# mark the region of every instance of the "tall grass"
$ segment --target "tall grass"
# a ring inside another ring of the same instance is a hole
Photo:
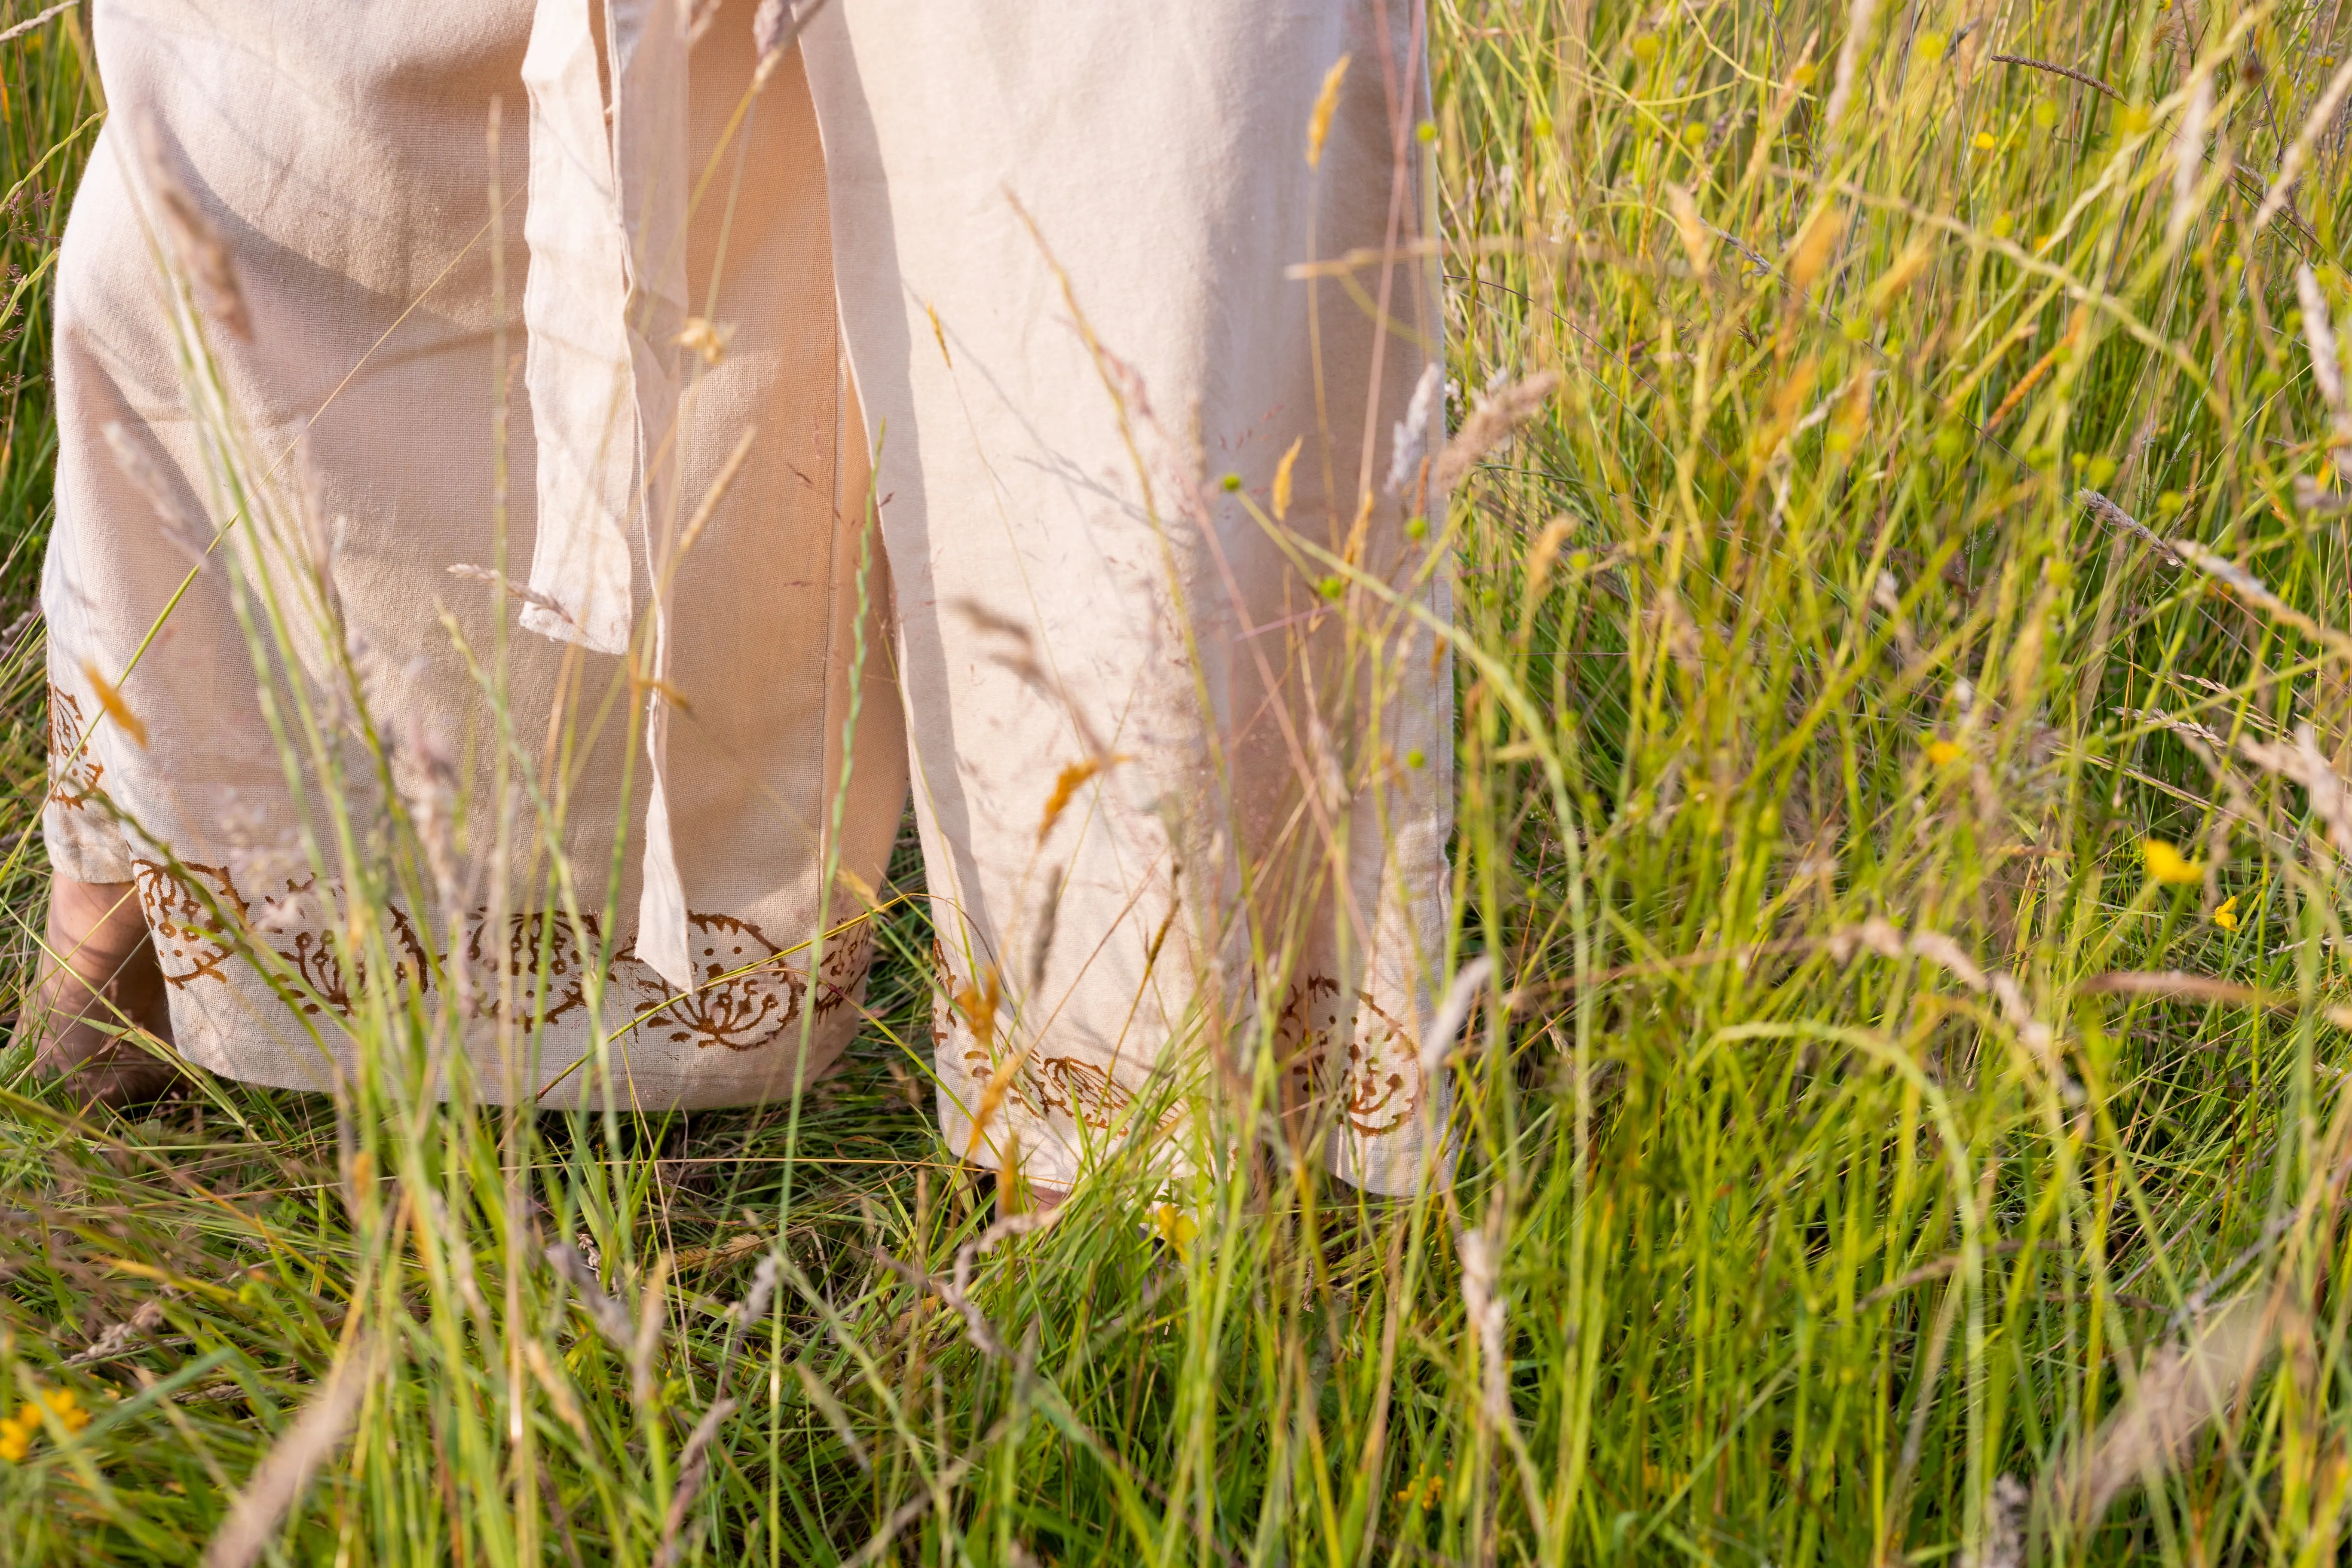
[[[2352,563],[2343,543],[2352,434],[2325,317],[2352,319],[2341,113],[2312,118],[2351,43],[2332,4],[1685,4],[1640,12],[1579,0],[1439,0],[1433,21],[1458,418],[1484,387],[1555,370],[1562,391],[1462,487],[1458,885],[1465,948],[1494,962],[1455,1057],[1465,1159],[1454,1184],[1419,1202],[1375,1201],[1265,1165],[1192,1188],[1181,1211],[1122,1171],[1081,1189],[1054,1224],[1008,1234],[927,1120],[928,934],[916,902],[891,903],[869,1025],[844,1075],[787,1107],[669,1123],[523,1119],[364,1087],[343,1103],[215,1083],[145,1119],[76,1118],[15,1046],[0,1131],[0,1386],[34,1413],[0,1479],[0,1557],[10,1563],[249,1561],[1180,1563],[2334,1561],[2352,1500],[2352,1298],[2335,1290],[2352,1165],[2342,856],[2352,851]],[[44,272],[96,104],[69,26],[0,46],[10,287],[2,610],[24,607],[47,516]],[[26,630],[6,651],[11,985],[24,989],[38,921],[39,637]],[[2304,170],[2271,222],[2255,221],[2291,156]]]

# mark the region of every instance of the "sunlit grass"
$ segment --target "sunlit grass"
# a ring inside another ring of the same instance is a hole
[[[928,1120],[929,936],[916,903],[893,905],[866,1037],[806,1104],[648,1125],[355,1104],[219,1085],[146,1120],[70,1121],[15,1048],[0,1140],[0,1560],[195,1562],[273,1450],[319,1466],[277,1539],[289,1562],[2333,1562],[2352,1491],[2347,1297],[2334,1290],[2351,1162],[2338,853],[2352,851],[2352,568],[2345,544],[2346,412],[2315,372],[2306,297],[2351,318],[2340,120],[2316,125],[2287,209],[2252,224],[2349,44],[2310,5],[1601,7],[1559,0],[1437,5],[1437,117],[1459,420],[1484,389],[1559,372],[1545,415],[1470,475],[1452,511],[1461,558],[1458,889],[1466,947],[1496,965],[1457,1056],[1465,1163],[1453,1187],[1417,1203],[1370,1202],[1267,1158],[1168,1208],[1142,1173],[1111,1171],[1047,1228],[977,1246],[995,1215]],[[0,619],[26,608],[47,518],[46,265],[96,105],[63,26],[0,46],[10,285]],[[10,972],[21,985],[38,915],[39,636],[6,650]],[[300,1423],[342,1401],[355,1414],[340,1443]],[[549,1242],[603,1272],[562,1284]]]

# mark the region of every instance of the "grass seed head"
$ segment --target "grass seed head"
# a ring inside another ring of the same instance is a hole
[[[1292,500],[1294,470],[1296,462],[1303,447],[1304,437],[1296,438],[1279,459],[1271,486],[1269,510],[1276,521],[1285,521]]]
[[[1460,429],[1437,458],[1431,473],[1432,486],[1441,495],[1451,489],[1475,463],[1507,443],[1517,430],[1540,412],[1561,382],[1559,374],[1549,370],[1536,372],[1480,398]]]
[[[253,326],[230,250],[205,210],[177,174],[159,122],[151,115],[140,118],[137,137],[147,187],[163,227],[169,249],[182,271],[196,306],[238,341],[251,341]]]
[[[1844,231],[1844,213],[1833,204],[1819,207],[1809,218],[1791,250],[1786,273],[1791,300],[1804,299],[1821,276]]]
[[[1352,57],[1344,53],[1328,69],[1323,80],[1311,113],[1307,144],[1306,160],[1310,167],[1318,167],[1324,146],[1338,103],[1341,87]]]

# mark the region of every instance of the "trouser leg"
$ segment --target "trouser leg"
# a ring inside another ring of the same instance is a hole
[[[1408,0],[1013,9],[965,1],[866,0],[821,13],[805,43],[826,148],[844,327],[880,447],[878,491],[899,614],[898,654],[943,980],[936,1025],[945,1131],[961,1150],[1064,1183],[1112,1141],[1171,1130],[1172,1090],[1210,1073],[1240,1095],[1269,1047],[1292,1081],[1293,1131],[1353,1180],[1392,1192],[1418,1183],[1441,1094],[1423,1079],[1415,1040],[1443,935],[1449,672],[1428,631],[1448,610],[1416,468],[1391,492],[1391,442],[1440,333],[1419,231],[1423,37]],[[1390,258],[1328,279],[1297,277],[1300,264],[1362,250]]]

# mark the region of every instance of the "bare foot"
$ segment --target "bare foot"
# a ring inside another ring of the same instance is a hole
[[[132,883],[89,884],[58,876],[53,880],[34,1014],[43,1031],[34,1067],[40,1076],[68,1079],[73,1098],[84,1107],[98,1104],[119,1109],[155,1099],[177,1078],[177,1067],[120,1032],[132,1026],[166,1042],[172,1038],[164,982]]]

